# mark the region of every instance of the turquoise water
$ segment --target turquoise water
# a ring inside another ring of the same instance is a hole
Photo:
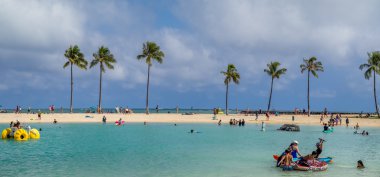
[[[301,126],[301,132],[282,132],[274,130],[280,125],[268,125],[266,133],[259,131],[259,125],[251,124],[244,127],[231,127],[227,125],[217,126],[213,124],[181,124],[177,126],[167,123],[153,123],[146,126],[139,124],[125,124],[125,126],[118,127],[111,124],[104,125],[103,124],[31,124],[34,127],[43,129],[41,139],[22,142],[7,140],[0,141],[1,156],[0,176],[97,176],[207,176],[211,177],[222,176],[305,176],[380,176],[380,128],[367,128],[371,136],[352,135],[353,128],[337,127],[332,134],[321,134],[321,127],[311,126]],[[322,156],[330,156],[334,158],[334,163],[330,165],[328,170],[323,172],[301,172],[297,171],[285,172],[276,167],[271,155],[282,152],[292,140],[298,140],[300,144],[300,150],[302,154],[313,151],[315,143],[320,136],[327,140]],[[359,159],[363,160],[366,168],[362,170],[356,169],[356,163]],[[201,132],[196,134],[187,133],[191,128]],[[6,123],[0,125],[1,130],[7,127]]]

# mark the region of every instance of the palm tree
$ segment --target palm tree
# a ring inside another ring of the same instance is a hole
[[[227,71],[221,71],[221,75],[222,74],[225,76],[224,83],[226,86],[226,102],[225,107],[226,105],[225,114],[228,115],[228,98],[229,84],[232,80],[234,84],[239,84],[240,76],[240,75],[237,71],[237,70],[233,64],[228,64],[227,69]]]
[[[273,85],[273,81],[276,77],[278,80],[280,76],[286,73],[287,69],[285,68],[283,68],[279,69],[280,63],[276,61],[275,62],[271,62],[267,64],[268,69],[264,69],[264,73],[265,71],[270,77],[271,75],[271,87],[269,101],[268,105],[267,112],[269,112],[271,103],[272,93]]]
[[[107,47],[102,46],[98,49],[97,53],[93,53],[93,58],[95,58],[91,61],[90,68],[91,68],[95,66],[99,63],[100,69],[100,73],[99,92],[99,98],[98,109],[98,113],[100,113],[102,108],[101,105],[102,86],[102,73],[105,73],[105,66],[109,69],[114,69],[114,67],[112,64],[116,63],[116,60],[113,55]]]
[[[81,53],[80,49],[77,45],[73,46],[75,47],[71,46],[66,50],[64,55],[68,60],[63,66],[63,68],[65,68],[70,65],[71,75],[71,85],[70,104],[70,113],[74,112],[73,111],[73,67],[74,65],[81,69],[82,69],[86,70],[87,68],[88,63],[84,57],[83,53]]]
[[[366,69],[366,71],[364,73],[365,79],[369,80],[371,77],[373,72],[373,82],[374,94],[375,106],[378,117],[380,117],[377,101],[376,90],[376,74],[379,74],[380,72],[380,52],[378,51],[374,51],[376,52],[368,53],[368,58],[367,63],[361,64],[359,68],[361,70]]]
[[[145,61],[148,66],[148,76],[147,80],[146,99],[146,114],[149,114],[149,85],[150,73],[150,69],[152,65],[152,60],[154,60],[161,64],[163,61],[163,57],[164,59],[165,55],[160,49],[160,45],[159,47],[156,43],[147,41],[147,42],[143,44],[143,46],[142,53],[136,57],[139,60],[145,59]]]
[[[310,116],[310,95],[309,97],[310,90],[310,86],[309,82],[310,78],[310,74],[311,72],[314,77],[318,78],[317,70],[323,72],[324,70],[324,69],[321,62],[316,60],[318,59],[316,57],[312,57],[308,59],[303,59],[304,62],[305,63],[300,65],[301,70],[301,74],[302,73],[307,70],[308,72],[307,92],[308,110],[308,116]]]

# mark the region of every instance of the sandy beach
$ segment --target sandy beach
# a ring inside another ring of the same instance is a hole
[[[42,114],[42,119],[38,120],[37,114],[28,114],[24,113],[20,114],[9,113],[0,114],[0,123],[9,123],[12,121],[18,120],[23,123],[52,123],[55,118],[60,123],[92,123],[101,122],[103,115],[105,115],[109,124],[121,118],[127,123],[130,122],[134,122],[177,123],[217,123],[220,119],[224,123],[228,123],[230,119],[245,119],[246,123],[259,123],[262,121],[272,124],[279,124],[292,123],[302,125],[320,125],[320,115],[311,115],[309,118],[305,115],[287,115],[271,116],[270,120],[266,121],[265,115],[260,115],[258,120],[256,121],[254,116],[247,116],[243,114],[217,115],[217,120],[213,120],[213,114],[196,114],[192,115],[170,114],[154,114],[147,115],[142,113],[132,114],[94,114],[76,113],[72,114],[66,113]],[[354,126],[358,122],[360,126],[371,127],[380,127],[380,119],[356,118],[356,115],[347,115],[350,120],[350,126]],[[342,115],[343,119],[341,124],[345,126],[345,119],[346,115]],[[295,122],[292,121],[292,116],[295,116]],[[324,122],[329,121],[325,117]]]

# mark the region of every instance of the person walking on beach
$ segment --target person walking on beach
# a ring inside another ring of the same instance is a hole
[[[347,128],[349,124],[349,120],[347,116],[346,118],[346,126]]]
[[[270,115],[269,111],[267,112],[266,113],[266,120],[268,121],[270,117]]]
[[[255,114],[256,118],[255,119],[257,122],[258,118],[258,111],[256,111]]]
[[[42,111],[38,110],[38,120],[41,120],[41,112]]]
[[[156,109],[156,113],[160,112],[159,111],[159,106],[157,104]]]

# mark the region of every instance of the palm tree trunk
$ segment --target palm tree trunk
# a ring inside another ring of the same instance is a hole
[[[228,115],[228,96],[229,86],[227,82],[226,87],[226,103],[225,114]]]
[[[74,112],[73,111],[73,102],[72,104],[73,100],[73,65],[71,62],[71,88],[70,103],[70,113]]]
[[[273,83],[274,78],[272,77],[271,83],[271,87],[269,101],[267,111],[268,113],[270,109],[272,95]]]
[[[146,114],[149,114],[149,89],[150,75],[150,69],[151,65],[148,64],[148,75],[147,82],[146,97]]]
[[[376,73],[374,70],[374,96],[375,102],[376,112],[378,116],[379,118],[380,116],[377,102],[376,89]]]
[[[310,87],[309,83],[310,77],[310,69],[308,72],[308,84],[307,89],[308,87],[307,93],[308,107],[308,115],[310,118]]]
[[[101,61],[100,66],[100,75],[99,90],[99,95],[98,110],[99,112],[97,113],[101,113],[102,112],[101,109],[102,111],[101,102],[102,88],[102,65],[103,65]]]

